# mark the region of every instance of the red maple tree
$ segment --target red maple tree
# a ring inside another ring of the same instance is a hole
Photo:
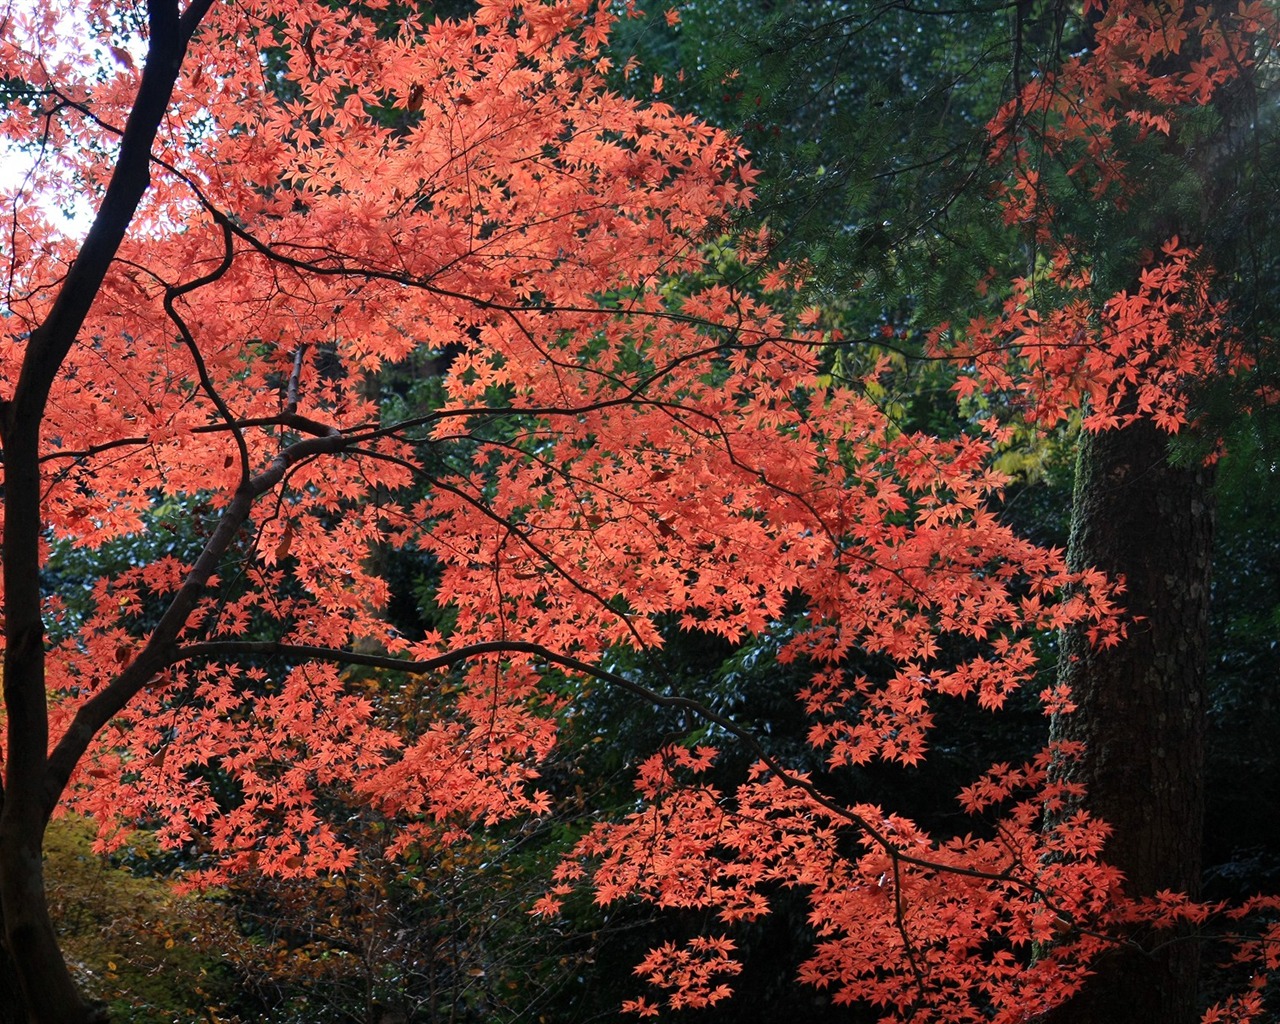
[[[609,85],[611,9],[592,0],[488,1],[466,20],[387,19],[384,4],[149,2],[144,13],[93,0],[7,13],[0,41],[11,92],[2,133],[31,158],[27,176],[8,189],[3,366],[5,727],[0,893],[6,939],[32,1021],[63,1024],[91,1018],[63,965],[41,893],[40,843],[50,815],[67,806],[95,816],[105,845],[136,820],[158,821],[163,843],[206,841],[222,872],[250,869],[283,876],[343,870],[352,856],[317,796],[328,787],[349,789],[401,823],[391,847],[546,808],[535,765],[553,747],[563,698],[539,685],[547,671],[597,679],[649,701],[713,714],[695,698],[600,668],[607,650],[659,646],[661,618],[736,641],[762,631],[800,596],[810,624],[785,650],[813,667],[801,699],[814,720],[811,741],[835,765],[924,757],[936,694],[996,707],[1033,676],[1035,632],[1083,623],[1103,645],[1119,639],[1109,583],[1018,537],[990,511],[1004,481],[989,468],[992,438],[904,434],[865,393],[864,382],[838,383],[822,373],[826,337],[812,315],[790,325],[750,291],[672,286],[705,267],[704,240],[751,197],[751,171],[731,137],[658,101],[624,98]],[[714,909],[726,926],[767,912],[770,886],[805,888],[818,941],[804,978],[904,1014],[927,1006],[938,1020],[1019,1019],[1077,987],[1105,936],[1117,876],[1097,859],[1106,826],[1078,812],[1043,828],[1044,812],[1073,796],[1047,772],[1062,746],[1023,766],[998,765],[961,796],[994,827],[989,838],[935,840],[887,808],[842,805],[762,751],[753,779],[729,795],[702,780],[715,751],[672,747],[640,767],[641,812],[593,831],[561,872],[564,887],[589,874],[601,900],[636,893],[661,905]],[[199,520],[200,550],[158,557],[96,584],[90,614],[73,623],[39,571],[55,539],[91,546],[143,529],[166,498]],[[439,560],[439,600],[457,610],[452,629],[411,644],[386,628],[387,589],[368,558],[379,545],[414,546]],[[430,674],[465,665],[451,713],[407,740],[387,724],[376,692],[351,688],[340,670],[355,663]],[[716,1002],[734,968],[729,936],[656,949],[640,968],[680,1006]],[[438,406],[388,421],[368,384],[384,369],[447,350],[452,356]],[[1186,299],[1184,252],[1175,246],[1135,304],[1108,312],[1116,321]],[[1133,363],[1160,411],[1177,376],[1199,366],[1182,358]],[[1103,405],[1113,380],[1057,363],[1054,344],[1037,357],[1046,377],[1097,380]],[[51,208],[71,196],[97,210],[82,239]],[[855,649],[897,666],[877,679],[844,670]],[[1046,407],[1077,398],[1052,384],[1034,393]],[[1023,337],[1035,332],[1017,301],[1005,313]],[[1069,309],[1049,318],[1060,335],[1079,328]],[[967,657],[939,654],[949,637],[968,639]],[[233,784],[234,802],[213,791],[211,770]],[[1070,695],[1047,690],[1046,709],[1063,709]]]

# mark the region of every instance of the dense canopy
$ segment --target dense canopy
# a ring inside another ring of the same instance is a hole
[[[984,278],[987,313],[929,326],[915,357],[949,363],[961,405],[946,433],[906,423],[886,394],[900,385],[901,353],[855,337],[835,306],[807,289],[803,260],[773,266],[770,230],[745,226],[758,172],[734,136],[663,101],[664,81],[633,68],[610,44],[619,12],[594,0],[488,1],[459,18],[374,3],[156,1],[32,6],[5,15],[3,136],[26,170],[2,191],[6,223],[0,438],[4,447],[5,769],[0,885],[6,941],[32,1021],[91,1019],[63,964],[41,890],[40,851],[50,816],[65,809],[92,816],[104,851],[151,827],[163,846],[200,852],[186,882],[210,885],[247,872],[282,879],[342,874],[356,867],[351,804],[382,816],[388,856],[439,847],[514,818],[551,815],[556,795],[538,772],[600,687],[688,713],[700,731],[660,742],[636,768],[636,801],[580,837],[534,910],[548,917],[583,883],[602,905],[626,898],[702,914],[699,933],[655,947],[636,970],[657,989],[617,1000],[643,1015],[719,1002],[739,969],[733,927],[767,916],[779,892],[803,892],[814,943],[800,978],[895,1019],[1022,1021],[1074,994],[1105,952],[1140,928],[1168,929],[1210,914],[1190,893],[1130,891],[1103,851],[1109,830],[1066,765],[1089,746],[1060,734],[1022,764],[997,763],[958,795],[968,824],[934,834],[897,808],[828,782],[876,761],[916,766],[937,743],[938,708],[956,698],[995,711],[1030,685],[1047,715],[1081,714],[1071,688],[1038,674],[1049,634],[1072,629],[1092,651],[1124,650],[1138,621],[1125,614],[1126,581],[1022,536],[999,511],[1009,480],[994,463],[1017,431],[1073,420],[1089,431],[1186,430],[1206,386],[1255,366],[1190,218],[1169,215],[1120,283],[1098,270],[1061,197],[1104,210],[1146,201],[1138,160],[1202,129],[1204,113],[1248,79],[1276,33],[1275,11],[1260,2],[1223,11],[1132,0],[1087,6],[1088,46],[1022,81],[986,128],[987,160],[1003,181],[992,209],[1031,258],[1009,281]],[[740,646],[776,639],[778,661],[797,673],[810,753],[792,760],[660,668],[660,649],[688,637]],[[435,622],[418,637],[390,625],[387,552],[411,553],[429,566]],[[69,593],[51,584],[50,552],[92,550],[157,530],[174,536]],[[751,753],[746,778],[714,778],[722,747]],[[430,717],[402,715],[407,676],[430,692]],[[95,210],[86,234],[59,207]]]

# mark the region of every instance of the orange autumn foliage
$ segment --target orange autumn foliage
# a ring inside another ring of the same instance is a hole
[[[121,826],[157,820],[162,843],[202,843],[222,873],[251,869],[285,877],[344,869],[354,855],[324,811],[323,792],[340,787],[401,822],[390,848],[547,808],[536,765],[553,747],[564,696],[541,685],[548,671],[590,676],[659,703],[697,700],[602,668],[609,649],[658,647],[662,620],[736,641],[765,632],[798,597],[810,611],[783,655],[813,668],[800,698],[813,720],[810,740],[832,766],[926,757],[939,696],[996,708],[1034,675],[1036,632],[1084,623],[1101,644],[1119,639],[1112,586],[1017,536],[991,511],[1001,491],[987,439],[903,433],[855,382],[826,378],[818,316],[790,324],[750,293],[715,284],[691,293],[678,282],[704,268],[703,241],[751,198],[751,172],[732,137],[660,102],[619,96],[608,81],[610,6],[587,0],[487,0],[469,20],[374,20],[385,3],[335,6],[304,0],[177,7],[153,0],[147,31],[114,5],[92,1],[7,15],[0,54],[28,91],[3,114],[4,137],[31,148],[31,172],[6,190],[5,334],[0,352],[6,457],[6,816],[71,807],[95,816],[108,846]],[[727,926],[765,914],[776,885],[805,890],[818,943],[801,974],[842,1001],[865,1000],[905,1017],[926,1008],[935,1020],[1017,1019],[1070,993],[1100,949],[1117,878],[1097,857],[1106,826],[1080,813],[1044,829],[1043,812],[1068,797],[1047,771],[1060,747],[1023,766],[998,766],[961,796],[987,836],[936,840],[888,808],[835,804],[805,777],[766,756],[736,793],[705,782],[715,751],[675,747],[639,767],[644,808],[587,836],[539,910],[588,876],[602,902],[627,896],[706,911]],[[162,557],[97,583],[90,617],[71,623],[54,592],[37,599],[19,556],[59,538],[90,546],[145,528],[149,511],[168,496],[200,520],[201,551]],[[380,545],[414,546],[439,560],[439,600],[457,611],[452,630],[411,644],[385,626],[388,591],[368,557]],[[450,714],[405,737],[386,721],[377,691],[353,688],[340,669],[353,663],[433,673],[466,664]],[[638,968],[676,1006],[716,1003],[735,969],[731,938],[719,934],[656,950]],[[440,406],[391,422],[368,386],[379,372],[446,349],[453,354]],[[1042,341],[1013,343],[1050,381],[1032,399],[1054,409],[1096,380],[1100,408],[1127,370],[1108,378]],[[1146,292],[1108,310],[1116,339],[1161,305],[1204,300],[1183,251],[1174,245]],[[1174,363],[1129,358],[1153,408],[1177,418],[1177,379],[1201,365],[1180,350]],[[50,208],[69,196],[101,210],[83,246]],[[989,336],[1035,336],[1034,318],[1016,301]],[[880,679],[844,670],[855,650],[896,666]],[[48,647],[31,641],[34,615],[67,628]],[[1066,310],[1047,319],[1060,337],[1079,328]],[[135,210],[118,185],[143,168]],[[211,768],[234,785],[235,801],[218,798]],[[59,45],[69,25],[98,47]],[[1220,73],[1212,66],[1186,88],[1196,95]],[[176,68],[171,95],[152,85]]]

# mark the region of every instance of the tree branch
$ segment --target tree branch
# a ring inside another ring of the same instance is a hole
[[[248,517],[257,499],[275,488],[295,464],[313,456],[342,451],[350,442],[339,433],[323,437],[306,438],[283,449],[264,470],[243,482],[231,499],[192,568],[140,652],[120,674],[79,708],[73,721],[48,758],[42,790],[46,817],[53,811],[77,763],[98,731],[161,671],[174,661],[176,639],[186,624],[205,587]]]
[[[827,796],[809,778],[793,773],[764,748],[752,733],[694,698],[663,694],[617,673],[531,641],[511,640],[488,641],[465,645],[430,659],[412,660],[327,647],[268,641],[244,641],[222,640],[185,644],[171,649],[168,665],[201,658],[278,657],[300,661],[325,661],[335,664],[356,665],[412,674],[428,674],[486,654],[528,654],[565,669],[610,684],[658,708],[686,710],[737,739],[784,784],[802,791],[824,810],[858,828],[884,849],[896,865],[909,865],[921,869],[1010,884],[1047,897],[1034,882],[1017,876],[1013,871],[991,872],[933,861],[909,853],[894,843],[889,834],[856,812]]]
[[[64,279],[48,316],[31,334],[12,402],[5,417],[6,435],[20,423],[39,425],[52,383],[84,321],[141,200],[150,185],[151,150],[185,57],[189,39],[214,0],[196,0],[179,16],[177,0],[154,0],[148,5],[150,40],[137,95],[121,136],[120,151],[101,204],[81,248]]]
[[[4,684],[9,742],[8,782],[35,798],[46,763],[48,728],[45,687],[44,631],[39,586],[39,536],[42,529],[39,450],[41,427],[51,387],[80,330],[140,202],[150,184],[151,149],[168,106],[191,36],[213,0],[197,0],[180,16],[176,0],[151,0],[149,7],[149,45],[136,97],[122,135],[119,154],[103,199],[84,242],[61,285],[46,318],[29,336],[12,400],[0,410],[5,460],[5,526],[3,543],[6,642]]]

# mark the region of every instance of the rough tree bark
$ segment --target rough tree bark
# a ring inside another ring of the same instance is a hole
[[[1129,634],[1124,643],[1106,650],[1092,648],[1081,634],[1069,634],[1063,638],[1059,676],[1071,688],[1079,710],[1054,720],[1055,737],[1086,743],[1086,755],[1063,766],[1064,775],[1087,786],[1087,807],[1114,827],[1104,857],[1125,873],[1128,895],[1144,897],[1165,889],[1196,895],[1199,887],[1203,808],[1202,778],[1207,622],[1214,515],[1211,468],[1170,463],[1168,437],[1148,422],[1081,438],[1078,458],[1069,559],[1074,569],[1092,566],[1125,579]],[[1166,934],[1132,936],[1132,942],[1103,958],[1082,993],[1050,1018],[1056,1024],[1192,1024],[1197,1018],[1198,945]]]

